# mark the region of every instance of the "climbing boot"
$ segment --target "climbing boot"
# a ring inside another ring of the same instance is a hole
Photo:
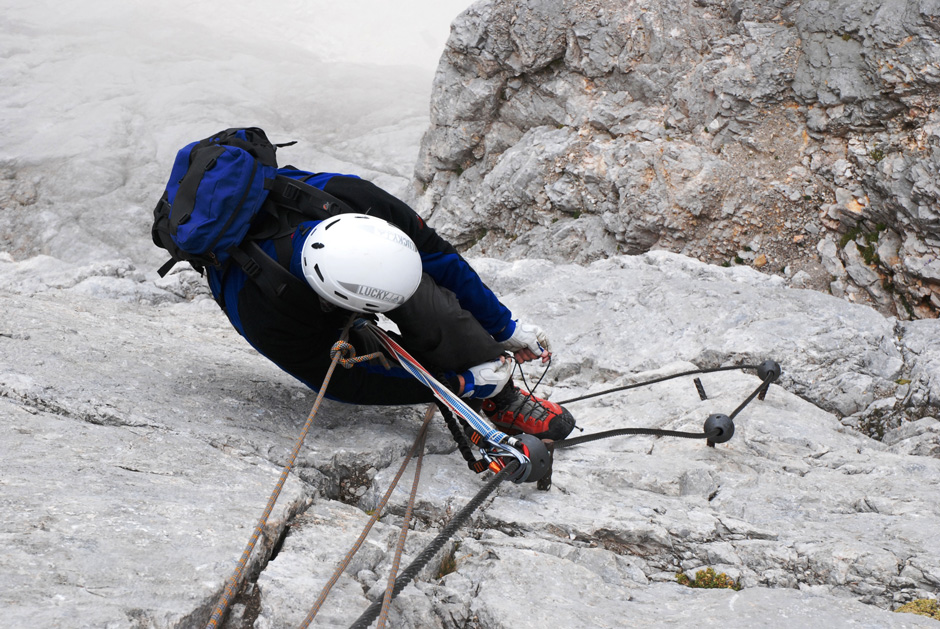
[[[496,427],[508,434],[528,433],[542,439],[559,440],[564,439],[575,426],[575,420],[568,410],[557,404],[542,399],[522,390],[510,381],[502,390],[493,397],[483,400],[482,409],[484,413]]]

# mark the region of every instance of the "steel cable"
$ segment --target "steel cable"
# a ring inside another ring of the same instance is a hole
[[[359,537],[342,561],[338,564],[331,577],[322,589],[317,599],[301,624],[301,629],[306,629],[316,616],[331,590],[362,545],[386,505],[409,463],[419,449],[423,450],[423,444],[431,418],[433,417],[436,407],[433,403],[428,406],[423,424],[415,440],[383,497],[377,504]]]
[[[491,479],[484,486],[451,520],[434,539],[398,577],[392,595],[393,599],[415,577],[453,535],[501,483],[515,473],[519,465],[517,461],[511,460],[504,468]],[[375,602],[351,625],[349,629],[367,629],[381,611],[382,602]]]
[[[646,381],[626,385],[558,402],[561,405],[602,396],[617,392],[654,384],[685,376],[698,374],[737,370],[742,369],[758,369],[757,365],[739,365],[737,366],[723,367],[704,369],[699,369],[687,371]]]

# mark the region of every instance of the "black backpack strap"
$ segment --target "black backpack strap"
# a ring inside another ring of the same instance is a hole
[[[254,227],[242,243],[227,250],[231,258],[261,290],[267,298],[288,308],[301,310],[320,308],[319,298],[309,285],[288,271],[293,250],[290,237],[298,224],[290,219],[290,212],[315,220],[324,220],[338,214],[356,212],[352,207],[333,196],[303,181],[280,175],[265,184],[269,191],[263,214],[267,218]],[[256,240],[274,240],[278,259],[274,259],[261,248]],[[169,261],[161,270],[167,271],[173,266]]]
[[[293,145],[294,142],[276,145],[270,142],[262,129],[255,127],[246,128],[229,128],[201,141],[198,146],[225,145],[236,147],[244,150],[257,159],[263,164],[268,166],[277,167],[275,154],[277,147]],[[237,136],[237,132],[243,132],[247,139],[243,140]]]
[[[247,240],[238,246],[230,248],[228,252],[234,262],[240,266],[252,281],[256,283],[267,298],[293,309],[320,308],[318,296],[307,283],[293,275],[290,271],[271,257],[253,240]]]
[[[344,202],[316,187],[299,180],[280,175],[267,185],[270,192],[269,196],[277,205],[302,214],[316,220],[323,220],[340,213],[352,213],[356,211]]]
[[[293,250],[293,244],[290,237],[300,222],[299,217],[308,220],[324,220],[338,214],[356,212],[353,208],[326,192],[301,180],[280,175],[266,185],[270,193],[264,207],[268,216],[262,223],[264,227],[258,232],[249,233],[249,237],[255,240],[270,239],[274,241],[278,259],[284,267],[289,266]]]
[[[161,278],[165,277],[167,274],[173,267],[176,264],[177,260],[171,257],[167,262],[162,265],[158,270],[158,273]]]
[[[246,236],[246,240],[252,240],[257,241],[270,240],[274,242],[277,262],[288,269],[293,255],[293,241],[292,237],[298,225],[309,217],[278,205],[269,195],[251,229]]]
[[[154,210],[154,222],[151,230],[151,234],[154,244],[168,251],[172,257],[158,269],[159,276],[164,278],[177,262],[187,260],[201,275],[204,271],[204,267],[212,262],[208,257],[189,254],[179,249],[171,237],[170,216],[171,207],[167,200],[167,194],[165,191]]]
[[[194,148],[191,154],[191,162],[188,170],[182,179],[173,204],[174,211],[170,217],[169,224],[170,233],[175,234],[179,226],[189,220],[193,212],[198,188],[206,171],[212,168],[219,156],[226,151],[220,146],[211,146],[204,149]]]

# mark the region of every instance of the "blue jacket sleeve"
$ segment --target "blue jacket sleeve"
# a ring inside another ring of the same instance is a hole
[[[439,285],[453,292],[463,308],[472,314],[487,331],[499,342],[510,337],[515,328],[511,313],[449,242],[440,237],[433,228],[427,226],[418,214],[405,203],[369,182],[355,177],[338,175],[327,178],[320,178],[317,182],[323,190],[345,202],[358,211],[382,218],[396,225],[412,238],[420,253],[424,270]]]

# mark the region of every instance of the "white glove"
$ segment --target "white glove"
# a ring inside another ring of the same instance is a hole
[[[464,390],[460,397],[479,399],[492,397],[502,390],[510,379],[513,371],[513,360],[506,358],[502,358],[475,366],[462,373],[464,380]]]
[[[516,326],[514,331],[510,338],[499,344],[502,348],[511,352],[517,352],[521,350],[528,349],[538,356],[544,356],[546,352],[550,352],[550,345],[547,335],[539,326],[531,324],[524,324],[516,321]]]

